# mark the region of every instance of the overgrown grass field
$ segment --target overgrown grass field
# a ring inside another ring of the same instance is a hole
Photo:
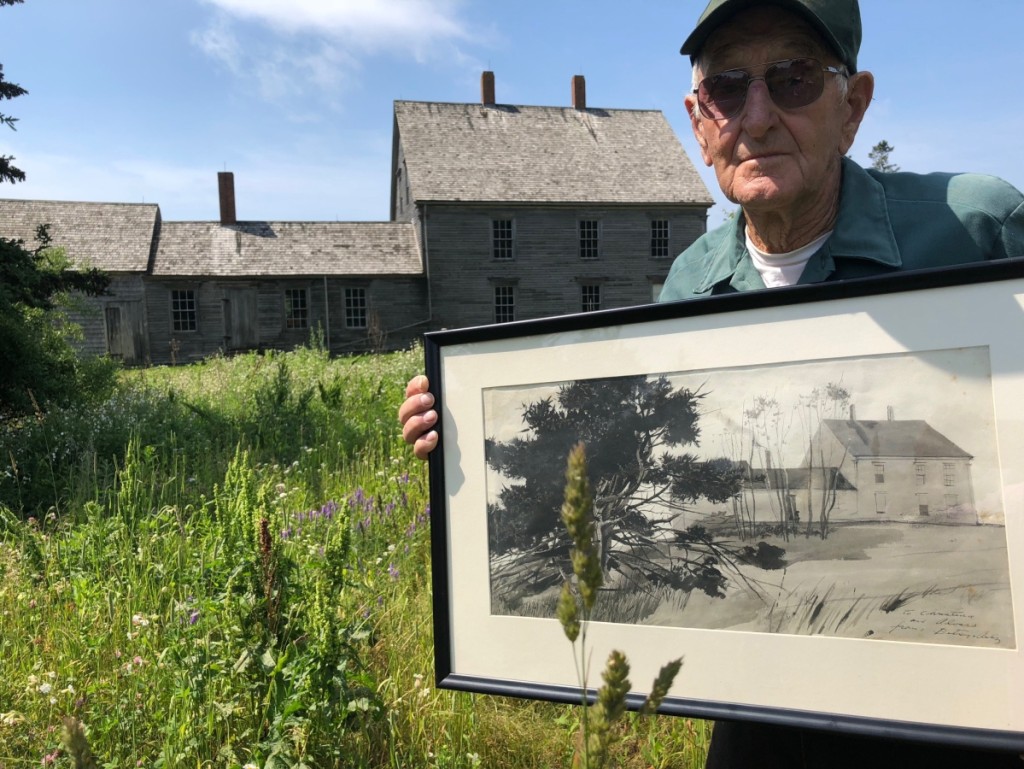
[[[402,442],[394,416],[407,379],[422,367],[421,351],[334,360],[314,348],[292,352],[213,359],[193,366],[124,372],[115,395],[98,408],[47,412],[0,429],[0,767],[389,767],[407,769],[485,767],[534,769],[569,766],[580,711],[574,707],[436,690],[433,685],[429,543],[430,517],[426,471]],[[702,767],[710,725],[684,718],[629,718],[617,750],[622,768]],[[568,646],[547,651],[572,659]]]

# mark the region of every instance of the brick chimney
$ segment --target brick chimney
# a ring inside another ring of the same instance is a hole
[[[491,71],[483,71],[481,78],[481,101],[483,105],[493,105],[496,103],[495,94],[495,84],[494,73]]]
[[[578,110],[586,110],[586,93],[585,80],[583,75],[575,75],[572,79],[572,107]]]
[[[234,181],[233,172],[218,172],[219,203],[220,205],[220,221],[221,225],[233,225],[237,223],[236,216]]]

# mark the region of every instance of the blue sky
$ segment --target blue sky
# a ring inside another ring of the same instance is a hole
[[[17,132],[0,127],[0,154],[13,155],[29,181],[0,187],[0,197],[158,203],[166,220],[217,219],[216,172],[229,169],[235,176],[239,220],[386,220],[388,213],[393,99],[478,102],[482,70],[494,70],[498,102],[523,105],[569,105],[571,76],[585,75],[589,107],[661,109],[701,171],[718,204],[710,213],[713,225],[731,208],[701,163],[681,101],[690,79],[688,62],[677,50],[705,4],[704,0],[514,0],[28,0],[22,5],[0,7],[1,61],[7,79],[28,89],[29,95],[0,104],[0,112],[18,117]],[[861,0],[865,34],[859,62],[877,76],[875,99],[851,154],[865,165],[870,147],[883,138],[896,148],[891,159],[907,171],[976,171],[994,174],[1024,188],[1024,100],[1019,79],[1024,61],[1019,37],[1024,26],[1024,0]]]

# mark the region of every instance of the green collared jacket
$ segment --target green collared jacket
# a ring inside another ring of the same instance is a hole
[[[865,169],[844,157],[838,216],[833,234],[808,262],[798,283],[803,284],[887,274],[893,272],[947,266],[1000,258],[1024,256],[1024,194],[996,177],[973,174],[946,174],[883,173]],[[705,295],[766,288],[745,247],[743,216],[739,216],[699,238],[675,260],[661,294],[661,301],[681,300]]]

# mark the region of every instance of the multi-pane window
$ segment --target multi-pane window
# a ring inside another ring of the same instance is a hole
[[[916,496],[919,515],[925,516],[929,515],[928,493],[917,493]]]
[[[926,465],[919,463],[914,465],[916,485],[923,486],[926,484]]]
[[[873,463],[874,481],[877,484],[885,484],[885,467],[884,463]]]
[[[657,258],[663,258],[670,256],[669,247],[669,220],[651,220],[651,256]]]
[[[492,241],[493,259],[508,260],[513,259],[514,253],[514,237],[513,220],[509,219],[496,219],[492,221]]]
[[[344,289],[345,313],[345,324],[347,328],[367,328],[367,304],[366,289],[361,287],[348,287]]]
[[[191,289],[172,290],[171,299],[172,330],[176,332],[197,331],[197,309],[195,291]]]
[[[599,255],[599,224],[598,220],[579,220],[579,251],[581,259],[597,259]]]
[[[600,284],[583,284],[581,287],[581,308],[583,312],[587,312],[599,310],[601,305]]]
[[[943,474],[944,486],[950,487],[955,485],[956,476],[954,463],[943,463]]]
[[[496,323],[503,323],[515,320],[515,297],[514,286],[508,285],[498,285],[494,287],[494,319]]]
[[[308,328],[309,316],[307,291],[303,288],[298,289],[285,289],[285,324],[287,329],[303,329]]]

